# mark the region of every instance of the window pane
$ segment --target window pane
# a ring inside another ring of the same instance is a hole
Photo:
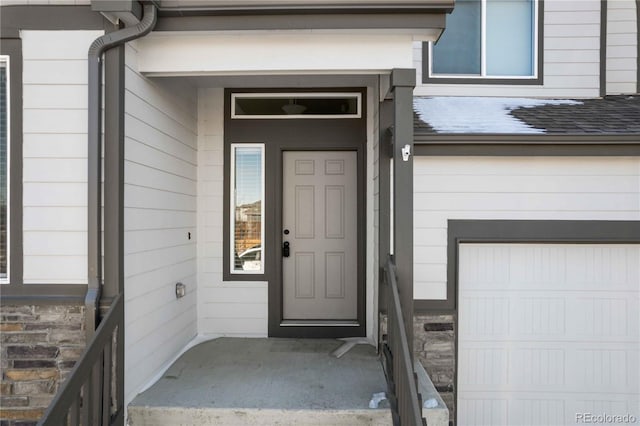
[[[481,71],[481,0],[457,0],[452,14],[447,17],[446,28],[440,39],[433,47],[432,73],[437,74],[462,74],[479,75]]]
[[[233,164],[234,171],[233,176],[233,185],[232,212],[234,221],[233,234],[233,272],[249,272],[258,273],[263,271],[263,238],[262,233],[263,211],[262,207],[263,201],[263,148],[258,146],[236,146],[232,147],[234,153]]]
[[[487,76],[533,76],[534,22],[534,0],[488,0],[486,15],[486,56]]]
[[[0,59],[0,278],[7,279],[8,239],[7,219],[8,215],[8,139],[8,85],[7,64],[5,60]]]

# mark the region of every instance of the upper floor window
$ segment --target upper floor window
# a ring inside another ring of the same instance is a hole
[[[538,0],[457,0],[454,10],[447,19],[446,28],[438,42],[430,45],[430,60],[429,77],[436,78],[446,77],[451,78],[537,78],[537,27],[538,15],[537,6]]]
[[[9,57],[4,55],[0,57],[0,282],[6,282],[8,279],[8,260],[9,256],[8,243],[9,231],[8,224],[9,212],[8,208],[9,194],[9,105]]]

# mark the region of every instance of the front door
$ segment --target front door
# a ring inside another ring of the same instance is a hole
[[[283,151],[283,208],[282,233],[283,248],[282,267],[283,275],[283,320],[290,322],[312,323],[316,321],[320,324],[333,321],[357,321],[358,276],[357,211],[357,151]]]

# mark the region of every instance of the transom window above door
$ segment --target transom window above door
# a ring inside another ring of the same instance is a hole
[[[433,83],[439,78],[472,78],[529,79],[536,78],[538,61],[537,53],[538,41],[538,0],[457,0],[455,8],[451,15],[447,17],[446,28],[437,44],[428,44],[428,76]]]
[[[231,119],[282,119],[303,118],[308,119],[329,118],[333,119],[340,118],[361,118],[362,93],[314,93],[298,92],[296,93],[232,93],[231,98]]]

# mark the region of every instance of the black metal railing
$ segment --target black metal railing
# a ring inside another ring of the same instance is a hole
[[[385,282],[387,286],[387,334],[382,346],[383,363],[389,389],[389,399],[393,415],[394,426],[416,426],[421,425],[426,426],[426,422],[422,415],[421,407],[422,407],[421,397],[418,392],[417,377],[414,370],[412,353],[410,353],[399,294],[395,263],[390,255],[385,266]]]
[[[38,424],[40,426],[93,426],[124,425],[124,394],[123,390],[124,368],[124,305],[123,295],[119,294],[114,300],[80,358]]]

